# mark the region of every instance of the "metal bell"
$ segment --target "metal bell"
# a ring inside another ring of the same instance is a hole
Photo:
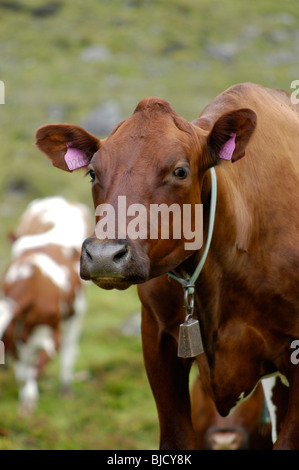
[[[204,352],[199,324],[198,320],[190,318],[180,325],[179,333],[178,350],[178,357],[186,358],[190,357],[194,357]]]

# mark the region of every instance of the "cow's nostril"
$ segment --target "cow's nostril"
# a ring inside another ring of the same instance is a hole
[[[114,263],[118,263],[120,261],[128,254],[129,250],[129,246],[127,245],[126,245],[116,253],[113,258]]]
[[[88,259],[92,261],[93,259],[93,258],[88,249],[85,247],[85,254]]]

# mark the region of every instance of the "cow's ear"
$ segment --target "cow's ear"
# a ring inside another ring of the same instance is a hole
[[[224,114],[214,123],[213,127],[208,136],[207,143],[208,158],[212,164],[212,166],[218,163],[223,159],[235,162],[244,156],[246,147],[251,136],[256,126],[257,116],[253,110],[245,108],[232,111]]]
[[[36,132],[36,139],[35,143],[40,150],[49,158],[54,166],[66,171],[73,171],[79,168],[86,167],[89,163],[92,157],[100,147],[100,140],[96,137],[89,133],[81,127],[69,124],[51,124],[39,128]]]

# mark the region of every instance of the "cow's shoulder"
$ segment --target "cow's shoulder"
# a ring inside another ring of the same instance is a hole
[[[248,82],[234,85],[229,88],[220,94],[205,107],[197,119],[193,120],[193,124],[207,130],[211,129],[216,120],[223,114],[243,107],[247,107],[254,110],[258,116],[266,112],[269,117],[275,113],[283,111],[284,116],[286,116],[290,119],[299,119],[299,104],[294,104],[291,98],[291,94],[283,90],[266,88],[261,85]]]

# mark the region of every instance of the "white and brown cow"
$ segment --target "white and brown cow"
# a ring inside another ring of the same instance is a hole
[[[89,210],[85,205],[69,202],[61,197],[50,197],[32,201],[25,211],[15,232],[15,240],[12,246],[12,259],[4,275],[0,305],[0,336],[5,346],[5,356],[12,355],[15,360],[15,373],[19,388],[21,411],[30,412],[36,406],[39,394],[38,385],[38,378],[43,367],[60,347],[61,359],[61,381],[64,391],[70,388],[83,316],[86,309],[86,305],[82,282],[79,275],[79,262],[82,243],[89,231],[91,221]]]

